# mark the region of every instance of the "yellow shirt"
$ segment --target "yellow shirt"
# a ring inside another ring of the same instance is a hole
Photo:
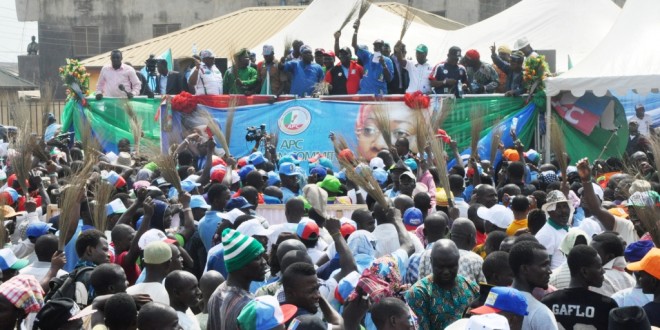
[[[509,236],[513,236],[518,230],[529,227],[528,226],[528,220],[526,219],[523,219],[519,220],[515,220],[510,224],[506,230],[506,234]]]

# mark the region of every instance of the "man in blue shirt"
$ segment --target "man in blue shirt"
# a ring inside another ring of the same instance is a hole
[[[314,57],[311,46],[304,45],[300,48],[301,60],[297,61],[290,61],[280,66],[281,70],[292,73],[293,77],[290,93],[300,96],[310,96],[313,94],[315,85],[323,80],[324,76],[323,70],[321,66],[313,62]],[[283,57],[280,63],[284,63],[284,59]]]
[[[208,193],[208,199],[211,206],[211,210],[207,211],[204,217],[199,222],[198,228],[200,237],[205,247],[207,252],[211,249],[213,237],[217,229],[218,224],[223,220],[224,213],[222,213],[230,197],[230,192],[228,188],[222,184],[216,183],[211,186]]]
[[[300,174],[296,169],[294,164],[289,162],[285,162],[280,165],[279,170],[279,174],[281,182],[281,189],[283,196],[282,202],[285,203],[290,199],[296,197],[300,195],[300,190],[298,180]]]
[[[446,61],[437,65],[429,78],[431,86],[434,90],[436,94],[454,94],[460,98],[462,95],[463,91],[467,89],[467,72],[464,66],[459,64],[459,60],[461,56],[461,48],[454,46],[449,49]]]
[[[382,54],[384,40],[378,39],[373,43],[374,53],[359,48],[357,41],[358,37],[358,31],[360,23],[358,19],[354,25],[355,31],[352,40],[352,44],[357,56],[362,62],[364,69],[364,74],[360,82],[360,87],[359,94],[373,94],[380,95],[387,94],[387,83],[392,80],[392,73],[394,69],[393,64],[390,58]]]

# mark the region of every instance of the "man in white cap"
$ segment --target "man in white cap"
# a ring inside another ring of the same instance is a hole
[[[646,137],[650,137],[651,128],[652,120],[651,116],[645,116],[645,108],[643,104],[637,104],[635,107],[635,116],[628,117],[628,122],[633,122],[633,121],[638,123],[638,130],[640,134]]]
[[[535,57],[540,56],[533,49],[530,44],[530,43],[526,37],[521,37],[521,38],[517,40],[514,44],[514,50],[522,51],[525,56],[525,57],[529,58],[530,57]]]
[[[271,45],[264,45],[262,53],[264,60],[257,64],[257,69],[260,85],[261,83],[260,94],[265,95],[278,95],[282,93],[282,80],[287,78],[278,70],[279,61],[275,59],[274,52],[274,47]]]
[[[223,78],[221,73],[215,65],[215,58],[213,52],[210,50],[203,50],[200,54],[201,62],[196,60],[196,65],[191,74],[188,80],[188,85],[194,89],[196,95],[219,95],[223,94]]]
[[[548,218],[546,223],[535,236],[539,242],[546,247],[551,260],[551,270],[559,267],[566,259],[565,255],[559,249],[561,242],[567,235],[574,211],[573,206],[568,201],[565,195],[560,190],[553,190],[547,196],[546,203],[542,206],[542,210],[548,214]]]

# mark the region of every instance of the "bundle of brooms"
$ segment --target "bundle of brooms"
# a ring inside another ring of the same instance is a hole
[[[409,0],[406,9],[403,22],[402,29],[400,35],[399,41],[402,41],[409,28],[415,17],[415,15],[412,9],[413,7],[413,1]]]
[[[110,202],[115,190],[113,186],[104,180],[99,180],[94,187],[93,191],[94,201],[94,206],[91,211],[91,214],[94,225],[97,229],[103,231],[107,230],[107,218],[106,205]]]
[[[551,124],[551,149],[558,164],[561,172],[562,178],[562,184],[567,184],[567,179],[568,156],[564,139],[563,133],[559,122],[557,118],[553,117]]]
[[[377,103],[370,106],[372,109],[373,117],[377,128],[380,132],[389,150],[393,149],[392,148],[392,136],[390,122],[390,118],[388,113],[386,107],[382,104]]]
[[[364,190],[382,206],[385,207],[389,205],[383,192],[378,183],[375,179],[369,166],[360,166],[359,173],[356,169],[350,162],[342,158],[338,157],[340,164],[344,167],[347,179],[351,181]]]

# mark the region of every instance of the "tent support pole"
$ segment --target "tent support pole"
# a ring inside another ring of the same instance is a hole
[[[549,163],[551,159],[551,147],[550,149],[551,131],[552,127],[551,122],[552,118],[551,117],[551,97],[548,95],[546,95],[546,108],[545,115],[546,119],[545,121],[546,127],[544,139],[544,158],[543,163]]]

